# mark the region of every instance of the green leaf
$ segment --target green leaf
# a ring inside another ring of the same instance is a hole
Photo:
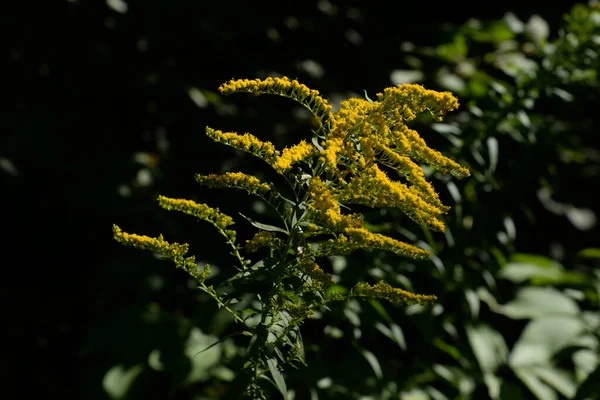
[[[121,399],[126,398],[129,390],[134,381],[140,374],[144,368],[142,365],[136,365],[126,370],[122,365],[116,365],[109,370],[105,375],[102,381],[102,387],[112,399]]]
[[[387,312],[380,302],[375,299],[369,297],[368,301],[369,303],[385,321],[389,323],[390,321],[391,323],[392,319]]]
[[[361,353],[365,358],[370,365],[378,379],[382,379],[383,375],[381,367],[379,363],[379,362],[374,354],[365,349],[361,349]]]
[[[600,382],[600,366],[598,366],[587,378],[580,386],[572,400],[582,400],[598,398],[599,389],[598,388],[598,382]]]
[[[443,341],[439,339],[436,339],[433,344],[439,349],[449,355],[466,368],[466,366],[464,362],[465,359],[460,352],[455,346],[448,344]]]
[[[503,266],[499,274],[499,277],[518,283],[529,281],[535,285],[582,285],[588,283],[588,278],[585,274],[572,271],[568,271],[559,263],[555,261],[541,256],[525,255],[517,255],[510,258],[514,261]]]
[[[508,356],[508,348],[501,334],[487,325],[480,325],[476,326],[467,326],[466,331],[468,339],[476,359],[483,373],[490,373],[494,372],[502,365],[506,363]]]
[[[219,364],[221,356],[221,348],[222,342],[216,336],[208,335],[202,332],[199,328],[195,327],[191,329],[188,339],[185,344],[185,353],[191,363],[191,369],[185,379],[185,384],[191,384],[208,379],[210,376],[210,369]]]
[[[235,377],[235,373],[230,369],[222,365],[216,367],[211,371],[211,375],[217,378],[226,382],[229,382],[233,381]]]
[[[487,140],[488,153],[489,157],[489,165],[488,167],[489,171],[493,173],[496,169],[498,162],[499,151],[499,147],[498,140],[494,137],[490,136]]]
[[[343,296],[347,294],[348,293],[348,289],[342,285],[336,284],[329,287],[326,292],[327,297],[330,297],[335,294],[336,295]]]
[[[577,255],[578,257],[585,258],[600,259],[600,248],[587,248],[578,252]]]
[[[574,380],[567,371],[561,370],[550,365],[545,365],[541,366],[533,367],[533,372],[541,379],[565,397],[570,399],[576,394],[577,386]]]
[[[466,39],[464,35],[460,34],[456,34],[453,39],[451,43],[444,44],[437,47],[437,52],[438,56],[449,61],[457,61],[466,56],[468,52],[468,48]]]
[[[515,263],[520,263],[533,264],[541,267],[552,268],[558,268],[562,269],[562,265],[556,261],[550,258],[538,255],[532,254],[518,253],[514,253],[510,258],[510,262]]]
[[[490,373],[484,373],[484,382],[487,386],[489,395],[492,400],[496,400],[500,398],[500,396],[502,381],[499,377],[494,374]]]
[[[514,319],[532,318],[547,315],[575,315],[580,311],[576,302],[572,299],[561,292],[553,288],[526,287],[519,290],[514,300],[504,305],[497,307],[496,311]]]
[[[534,373],[531,369],[527,368],[518,368],[514,370],[514,371],[517,376],[529,389],[539,400],[558,400],[558,394],[551,388],[540,380]]]
[[[238,331],[227,335],[221,338],[204,349],[195,354],[195,356],[196,356],[204,352],[209,350],[227,339],[238,335],[251,336],[252,334],[251,332],[247,331]]]
[[[241,216],[251,223],[255,227],[263,230],[275,232],[279,232],[283,233],[287,235],[288,233],[287,231],[281,228],[274,226],[261,223],[258,222],[253,220],[246,216],[240,213]]]
[[[283,396],[285,400],[287,400],[287,387],[284,379],[282,375],[277,367],[277,362],[274,358],[270,358],[266,361],[274,381],[277,388]]]
[[[575,316],[557,315],[551,315],[537,318],[528,323],[520,337],[513,347],[509,360],[509,363],[513,368],[541,364],[549,362],[553,355],[570,344],[580,335],[585,331],[585,326],[581,319]]]
[[[393,85],[397,85],[404,84],[420,82],[424,79],[424,73],[419,70],[404,70],[396,69],[391,72],[390,76],[390,80]]]
[[[510,40],[514,37],[514,34],[507,24],[503,21],[499,20],[488,23],[483,29],[480,28],[473,31],[472,38],[477,41],[484,42],[498,43],[503,42]]]
[[[590,283],[589,278],[586,274],[573,271],[547,269],[537,266],[522,264],[511,264],[507,269],[500,272],[500,277],[505,278],[514,282],[519,283],[524,281],[528,281],[533,285],[539,286],[554,285],[568,285],[573,286],[582,285],[586,285]]]
[[[395,342],[399,345],[402,350],[406,351],[407,347],[407,345],[404,337],[403,332],[400,326],[394,323],[393,322],[390,326],[392,334],[392,338],[393,337]]]
[[[401,329],[397,324],[393,323],[388,327],[378,321],[375,325],[376,330],[377,329],[387,337],[399,345],[401,349],[405,351],[407,347],[405,339],[403,333]]]
[[[319,138],[315,136],[313,136],[311,140],[314,146],[320,151],[324,151],[324,149],[319,143]]]

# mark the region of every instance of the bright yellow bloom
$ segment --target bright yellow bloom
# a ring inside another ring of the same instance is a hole
[[[334,195],[340,202],[348,204],[359,204],[374,207],[387,207],[400,209],[412,219],[421,224],[426,225],[435,230],[443,231],[445,227],[439,216],[445,211],[427,202],[416,192],[410,189],[404,184],[398,181],[393,181],[375,164],[364,170],[361,174],[350,179],[348,185],[334,191]]]
[[[438,297],[431,295],[422,295],[414,294],[398,288],[394,288],[382,281],[380,281],[374,285],[370,285],[365,283],[360,283],[356,284],[352,291],[355,296],[380,298],[385,299],[395,304],[425,304],[434,302]]]
[[[439,152],[428,147],[426,143],[415,130],[410,129],[403,124],[398,124],[394,132],[397,136],[395,143],[398,147],[400,151],[405,152],[418,161],[430,164],[443,174],[450,174],[457,178],[461,179],[470,176],[469,170],[463,167],[454,161],[444,156]]]
[[[378,146],[379,156],[378,161],[384,165],[394,169],[402,174],[407,181],[412,184],[409,189],[433,206],[445,212],[450,208],[443,205],[433,187],[426,179],[422,168],[407,156],[401,155],[386,146]]]
[[[310,198],[308,202],[308,209],[315,217],[319,221],[333,227],[342,221],[341,211],[340,206],[324,182],[319,177],[314,177],[310,179],[309,188],[309,194]]]
[[[164,240],[162,234],[157,238],[123,232],[117,225],[113,225],[113,236],[116,241],[124,245],[140,249],[148,250],[159,254],[164,257],[173,261],[177,268],[182,268],[193,277],[203,282],[209,274],[208,266],[202,271],[199,270],[194,256],[186,257],[185,256],[189,250],[189,244],[170,243]]]
[[[266,231],[260,231],[254,235],[252,239],[246,241],[246,250],[249,252],[255,252],[262,248],[267,247],[272,248],[277,246],[281,244],[281,240],[277,238],[276,234],[272,232]]]
[[[381,108],[385,110],[396,110],[399,116],[402,116],[404,120],[409,121],[415,118],[416,114],[424,111],[429,110],[435,118],[441,121],[443,117],[446,113],[455,109],[459,106],[458,100],[449,92],[439,92],[432,90],[427,90],[423,86],[415,84],[405,84],[394,87],[385,88],[383,93],[376,94],[381,104]]]
[[[243,135],[231,132],[224,133],[224,132],[207,127],[206,130],[206,134],[213,140],[230,146],[238,150],[245,151],[266,161],[272,163],[273,159],[279,154],[272,143],[262,141],[255,136],[249,133],[241,134]]]
[[[341,102],[340,109],[336,112],[332,113],[332,126],[328,138],[338,138],[343,139],[352,135],[355,130],[359,128],[360,124],[363,123],[373,109],[373,106],[366,100],[358,98],[351,98]]]
[[[289,170],[293,164],[306,159],[312,155],[315,154],[316,150],[314,146],[303,140],[297,144],[291,147],[284,149],[280,155],[276,157],[273,167],[279,172],[285,172]]]
[[[298,266],[302,272],[311,278],[314,286],[319,289],[322,289],[327,287],[334,283],[331,275],[324,272],[314,260],[314,259],[306,257],[301,260]]]
[[[322,98],[317,90],[313,90],[295,80],[292,80],[286,77],[281,78],[275,77],[269,77],[263,80],[256,79],[250,80],[246,79],[232,80],[220,86],[219,90],[222,94],[227,95],[234,93],[247,92],[257,95],[264,94],[273,94],[293,99],[306,107],[319,119],[320,123],[324,126],[329,124],[331,105],[323,98]]]
[[[243,189],[250,193],[255,193],[260,195],[264,195],[271,190],[271,185],[262,182],[254,176],[239,172],[228,172],[223,174],[215,174],[203,175],[197,174],[195,178],[197,182],[210,188],[232,188]]]
[[[371,232],[365,228],[351,228],[346,228],[344,232],[355,248],[360,248],[368,250],[376,249],[390,251],[396,254],[407,257],[412,258],[426,259],[430,255],[429,251],[417,247],[404,242],[401,242],[390,237],[384,235]]]
[[[159,205],[166,210],[170,210],[179,211],[197,218],[211,223],[216,227],[224,232],[230,240],[234,241],[236,235],[235,231],[225,229],[229,226],[235,224],[232,218],[226,214],[220,213],[218,208],[213,208],[205,204],[197,203],[191,200],[183,199],[174,199],[163,196],[159,196],[158,199]]]

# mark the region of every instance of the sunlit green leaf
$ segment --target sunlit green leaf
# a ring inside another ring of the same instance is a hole
[[[497,43],[507,41],[514,37],[514,33],[505,21],[498,20],[487,23],[484,27],[473,31],[472,36],[474,40],[482,42],[488,42]]]
[[[285,230],[281,228],[274,226],[266,224],[260,223],[251,219],[240,213],[241,216],[247,220],[254,226],[260,229],[268,231],[276,232],[280,232],[285,234],[289,233]]]
[[[140,375],[144,368],[142,365],[137,365],[130,368],[126,368],[121,365],[116,365],[107,372],[102,381],[102,386],[112,399],[122,399],[126,398],[128,392],[135,379]]]
[[[531,287],[527,287],[519,290],[516,295],[515,299],[502,306],[498,307],[497,311],[515,319],[528,318],[532,318],[545,315],[576,315],[579,311],[579,307],[575,301],[561,292],[553,288]]]
[[[587,248],[578,252],[577,255],[578,257],[585,258],[600,259],[600,248]]]
[[[273,358],[267,359],[267,364],[272,376],[277,388],[283,396],[284,400],[287,400],[288,396],[287,386],[283,376],[279,370],[277,366],[277,361]]]
[[[596,399],[599,392],[598,385],[600,381],[600,364],[587,378],[579,387],[576,394],[573,398],[573,400],[580,400],[593,399],[596,395]]]
[[[379,362],[374,354],[367,350],[363,349],[362,348],[361,353],[365,358],[370,365],[378,379],[382,379],[383,377],[383,373],[380,365]]]
[[[452,42],[438,46],[437,52],[440,57],[445,59],[449,61],[457,61],[462,58],[466,56],[468,51],[467,41],[464,35],[460,34],[456,34],[454,37]]]
[[[518,367],[543,363],[548,362],[554,354],[573,342],[581,334],[585,331],[585,326],[580,318],[574,316],[558,315],[550,315],[537,318],[528,323],[520,337],[514,346],[510,355],[510,365],[514,367]]]
[[[531,369],[525,368],[518,368],[514,370],[515,373],[520,379],[529,389],[535,396],[539,400],[558,400],[559,396],[553,389],[541,381],[534,373]]]
[[[547,384],[552,387],[561,394],[567,398],[572,398],[575,394],[577,390],[577,385],[573,378],[565,371],[554,367],[550,365],[540,365],[532,368],[535,374]]]
[[[466,329],[468,339],[475,356],[481,369],[484,373],[489,372],[493,372],[507,361],[508,353],[508,349],[503,337],[499,332],[486,325],[478,325],[476,326],[467,326]]]

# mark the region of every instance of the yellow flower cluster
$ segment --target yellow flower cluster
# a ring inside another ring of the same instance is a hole
[[[432,229],[440,231],[444,231],[444,223],[437,217],[446,210],[440,209],[427,202],[415,186],[409,187],[401,182],[392,180],[374,164],[367,168],[359,175],[352,177],[347,184],[334,192],[336,197],[340,202],[348,204],[360,204],[375,207],[396,207],[400,208],[415,221]]]
[[[198,268],[194,256],[186,257],[185,256],[189,250],[189,244],[170,243],[164,240],[162,234],[157,238],[148,237],[144,235],[130,234],[122,231],[117,225],[113,225],[113,236],[116,241],[124,245],[140,249],[148,250],[159,254],[164,257],[173,261],[177,268],[182,268],[192,276],[202,282],[208,276],[209,270],[207,266],[202,273]]]
[[[365,228],[359,228],[349,227],[344,230],[344,232],[349,238],[355,247],[370,250],[376,249],[390,251],[396,254],[415,259],[423,259],[428,258],[430,254],[429,251],[422,249],[404,242],[399,241],[387,236],[371,232]]]
[[[443,231],[445,227],[440,217],[449,209],[441,203],[437,194],[425,177],[422,169],[416,162],[428,163],[444,174],[449,173],[459,178],[468,177],[469,171],[452,160],[429,148],[417,132],[408,128],[404,122],[414,119],[417,113],[429,110],[437,119],[441,119],[445,113],[457,107],[459,102],[448,92],[442,93],[425,89],[419,85],[401,85],[383,90],[378,96],[379,101],[371,102],[360,99],[343,100],[339,111],[332,113],[332,128],[324,143],[318,158],[335,181],[329,186],[333,197],[342,204],[359,204],[374,207],[392,207],[400,209],[417,222],[435,230]],[[383,165],[399,172],[407,182],[393,181],[377,165]]]
[[[234,224],[234,222],[232,218],[226,214],[220,213],[218,208],[213,208],[205,204],[200,204],[190,200],[184,199],[174,199],[163,196],[159,196],[158,199],[159,205],[163,208],[170,211],[172,210],[182,212],[186,214],[194,216],[199,219],[212,223],[216,227],[224,232],[231,241],[235,241],[236,232],[232,230],[226,230],[227,227]]]
[[[343,233],[323,247],[319,252],[326,254],[332,253],[347,254],[358,249],[365,249],[369,250],[376,249],[388,250],[400,255],[412,258],[429,258],[429,252],[407,243],[401,242],[384,235],[372,233],[366,229],[359,214],[342,215],[340,206],[336,198],[341,196],[334,196],[325,183],[317,177],[310,180],[308,208],[314,218],[325,225],[329,229]],[[378,196],[384,199],[378,205],[386,205],[384,196],[390,192],[382,189],[381,185],[370,185],[366,182],[365,187],[355,187],[353,193],[357,193],[370,201]]]
[[[335,239],[330,239],[328,242],[321,245],[317,253],[322,256],[339,255],[347,255],[357,250],[361,249],[369,251],[376,250],[381,250],[390,251],[398,255],[414,259],[425,259],[429,257],[430,253],[428,251],[407,243],[399,241],[385,235],[374,233],[363,227],[349,227],[343,230],[343,234],[339,234]]]
[[[255,79],[251,80],[246,79],[232,80],[220,86],[219,90],[222,94],[226,95],[243,92],[252,93],[256,95],[265,94],[272,94],[290,98],[300,103],[309,109],[315,115],[324,120],[323,123],[326,123],[329,116],[329,112],[332,107],[325,99],[321,97],[318,91],[311,89],[295,80],[284,77],[280,78],[276,77],[269,77],[264,80]]]
[[[438,297],[431,295],[422,295],[414,294],[398,288],[394,288],[382,281],[380,281],[374,285],[370,285],[365,283],[357,283],[351,292],[356,296],[371,297],[385,299],[395,304],[401,305],[408,304],[408,305],[415,304],[425,304],[434,302]]]
[[[281,243],[281,239],[277,238],[275,233],[267,231],[260,231],[254,235],[252,239],[246,241],[246,250],[249,252],[255,252],[262,248],[267,247],[272,248],[276,247]]]
[[[305,160],[316,153],[316,148],[304,140],[293,146],[285,149],[281,152],[275,149],[274,145],[269,142],[263,142],[255,136],[249,133],[239,134],[232,132],[224,132],[207,127],[206,132],[209,137],[215,141],[228,145],[234,148],[251,154],[263,160],[273,167],[277,172],[282,173],[287,172],[295,163]]]
[[[308,208],[317,218],[319,220],[331,226],[336,226],[341,220],[341,212],[340,205],[329,190],[324,182],[319,177],[314,177],[310,179],[309,188],[309,192],[310,200],[308,204]]]
[[[339,138],[343,139],[347,137],[352,136],[359,127],[366,119],[374,108],[374,106],[366,100],[357,98],[351,98],[341,102],[339,110],[332,114],[332,126],[330,134],[327,138]]]
[[[306,159],[312,155],[316,153],[316,148],[312,144],[308,144],[306,141],[302,140],[297,144],[291,147],[284,149],[281,154],[276,157],[273,167],[279,172],[285,172],[289,170],[293,164]]]
[[[228,172],[223,174],[215,174],[203,175],[197,174],[195,178],[197,182],[210,188],[232,188],[243,189],[250,193],[255,193],[260,195],[264,195],[271,190],[271,185],[262,182],[254,176],[239,172]]]
[[[269,142],[263,142],[255,136],[249,133],[241,134],[230,132],[224,132],[207,127],[206,130],[206,134],[213,140],[230,146],[238,150],[245,151],[270,163],[278,153],[273,144]]]
[[[332,276],[329,274],[324,272],[315,261],[314,259],[308,257],[304,257],[298,265],[301,271],[311,278],[313,285],[320,289],[326,288],[327,287],[334,283]]]
[[[376,94],[382,105],[382,109],[387,110],[392,110],[396,113],[396,117],[402,116],[404,120],[409,121],[415,118],[418,113],[428,110],[439,122],[447,112],[452,111],[459,106],[458,100],[449,92],[440,92],[432,90],[427,90],[423,86],[415,84],[404,84],[393,87],[386,88],[383,93]]]
[[[442,155],[439,151],[429,148],[426,143],[415,130],[409,129],[405,124],[398,124],[394,130],[395,137],[393,143],[398,147],[418,161],[430,164],[443,174],[450,174],[459,179],[470,176],[469,170],[463,167],[454,161]]]

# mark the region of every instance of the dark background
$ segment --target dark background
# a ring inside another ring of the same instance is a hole
[[[374,93],[389,85],[390,72],[403,63],[399,43],[433,44],[443,40],[443,23],[461,24],[470,18],[498,19],[509,10],[524,18],[537,13],[555,27],[572,3],[539,1],[465,2],[336,1],[337,14],[324,13],[315,1],[128,1],[126,13],[117,13],[102,1],[4,1],[0,15],[2,46],[0,86],[4,100],[0,113],[0,156],[11,160],[19,173],[0,172],[2,244],[4,331],[8,333],[5,353],[14,356],[4,360],[9,394],[14,387],[21,398],[33,390],[62,398],[78,398],[82,386],[92,384],[93,370],[104,368],[102,357],[78,354],[95,321],[110,321],[111,314],[134,303],[140,295],[139,277],[147,275],[141,254],[125,250],[112,241],[111,226],[114,222],[133,232],[148,233],[169,229],[153,202],[157,193],[178,197],[193,196],[216,203],[237,201],[232,196],[199,194],[192,175],[198,172],[216,172],[229,153],[204,137],[204,126],[251,132],[286,123],[291,107],[264,98],[262,113],[232,117],[215,112],[213,107],[198,108],[187,93],[192,86],[216,92],[218,85],[232,78],[250,78],[274,71],[298,79],[327,96],[335,92]],[[131,159],[134,152],[148,152],[154,155],[152,186],[136,188],[128,198],[119,195],[118,186],[134,180],[140,167]],[[517,246],[520,251],[546,251],[549,238],[540,230],[535,236],[524,235]],[[317,60],[326,72],[318,79],[298,68],[300,60]],[[160,266],[155,270],[168,275],[182,287],[179,272]],[[207,228],[197,241],[212,249],[212,234]],[[356,45],[345,37],[349,29],[358,32],[363,39]],[[176,305],[182,293],[175,290],[164,302]],[[254,101],[240,98],[231,101],[241,110]],[[280,34],[277,41],[271,40],[266,32],[272,27]],[[289,28],[285,17],[294,17],[299,27]],[[168,151],[160,151],[163,138],[168,138]],[[360,10],[355,19],[347,16],[351,9]],[[300,134],[290,125],[288,135]],[[569,238],[559,237],[567,249]]]

